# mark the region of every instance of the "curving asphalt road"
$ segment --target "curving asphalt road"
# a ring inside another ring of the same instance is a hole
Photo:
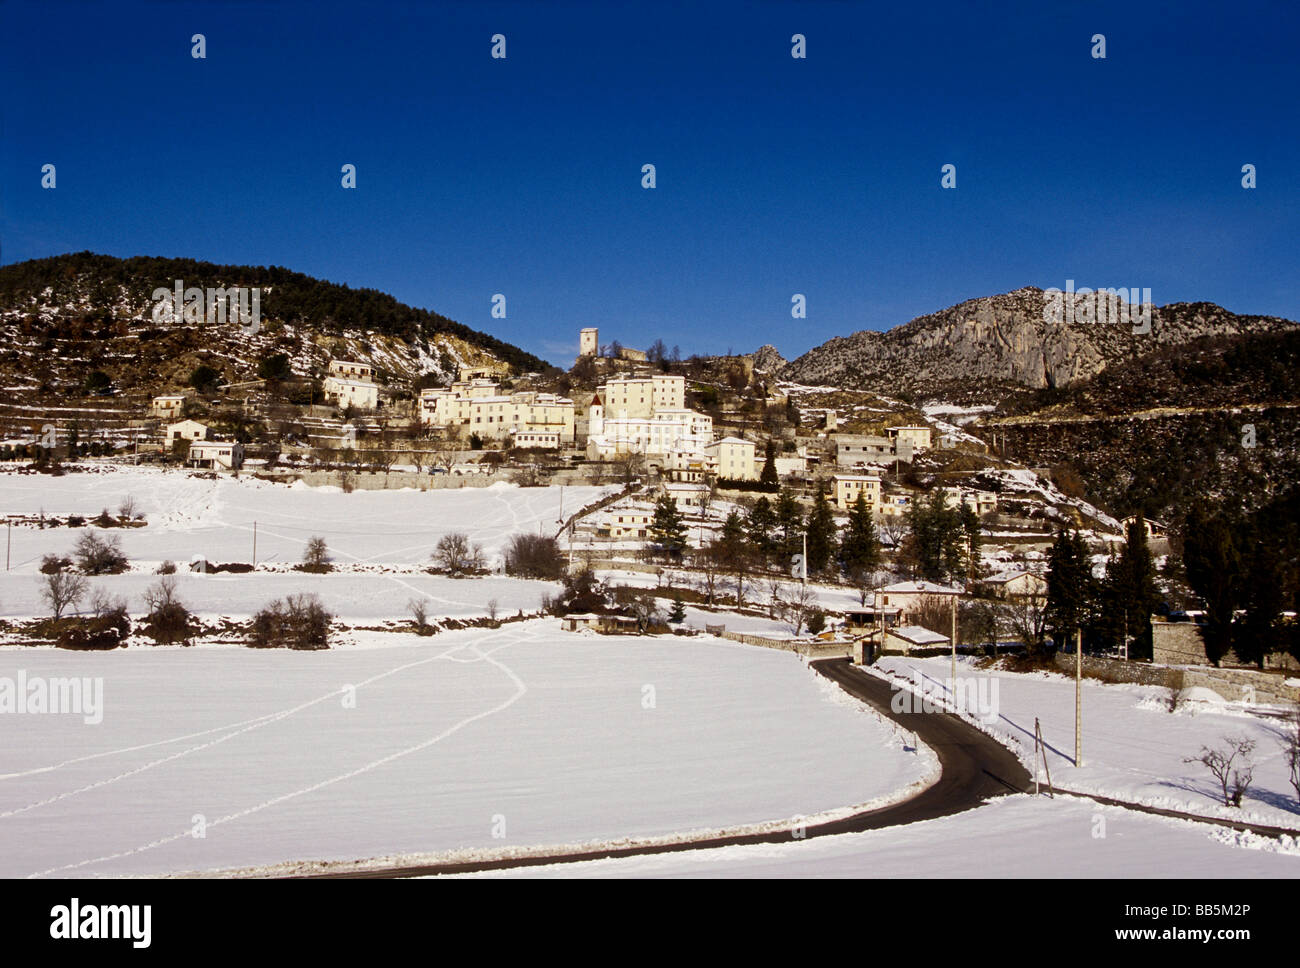
[[[893,712],[890,705],[894,691],[890,684],[839,658],[813,661],[810,666],[915,735],[936,752],[941,766],[940,780],[908,800],[806,828],[805,839],[895,826],[964,812],[1000,795],[1031,791],[1033,783],[1029,773],[1009,750],[962,719],[945,712]],[[668,844],[653,844],[520,858],[403,866],[303,875],[312,878],[382,878],[426,876],[546,865],[749,844],[790,842],[789,829],[762,833],[713,837]]]

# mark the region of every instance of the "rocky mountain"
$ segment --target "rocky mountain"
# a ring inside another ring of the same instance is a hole
[[[788,364],[773,344],[765,344],[751,356],[754,369],[764,373],[775,374]]]
[[[1121,300],[1080,296],[1052,300],[1040,289],[1030,287],[1003,294],[973,299],[883,332],[863,331],[833,339],[782,367],[780,377],[804,384],[875,388],[891,386],[922,393],[948,392],[967,384],[999,384],[1033,388],[1065,387],[1090,379],[1113,364],[1172,345],[1183,344],[1206,337],[1275,332],[1295,327],[1293,322],[1279,318],[1235,314],[1211,303],[1178,303],[1161,306],[1133,307]]]
[[[283,353],[289,370],[300,376],[316,376],[334,355],[372,362],[380,382],[411,389],[420,381],[446,382],[461,364],[503,363],[519,371],[551,371],[551,365],[519,348],[427,310],[410,307],[381,292],[338,285],[279,267],[229,266],[184,259],[138,257],[123,259],[88,252],[0,266],[0,377],[13,404],[37,405],[86,394],[139,396],[184,386],[197,365],[210,366],[227,384],[256,378],[261,361]],[[231,302],[227,318],[185,320],[157,310],[156,290],[171,290],[179,279],[185,289],[257,288],[260,292],[259,326],[239,326]]]

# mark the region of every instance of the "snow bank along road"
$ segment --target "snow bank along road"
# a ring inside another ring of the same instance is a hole
[[[858,832],[933,819],[969,810],[1003,794],[1029,792],[1033,782],[1026,769],[1006,747],[952,714],[919,711],[897,713],[891,710],[892,685],[853,666],[845,659],[828,659],[810,663],[815,670],[911,732],[938,755],[942,772],[938,781],[906,801],[806,827],[804,839]],[[604,848],[570,853],[459,862],[368,868],[363,871],[311,875],[329,877],[411,877],[506,869],[755,844],[789,843],[793,837],[790,827],[775,831],[701,838],[670,843]]]

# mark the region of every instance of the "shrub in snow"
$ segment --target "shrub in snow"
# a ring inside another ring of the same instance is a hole
[[[143,632],[159,644],[166,645],[181,642],[188,643],[193,633],[191,626],[191,615],[186,607],[179,599],[176,592],[176,579],[167,575],[144,592],[144,599],[148,612]]]
[[[1199,756],[1184,759],[1188,763],[1199,762],[1207,768],[1220,785],[1225,806],[1239,807],[1253,780],[1253,765],[1251,757],[1256,745],[1255,741],[1244,737],[1223,737],[1223,749],[1203,747]]]
[[[87,575],[117,574],[126,570],[129,562],[121,549],[117,536],[102,537],[90,532],[85,532],[79,538],[74,550],[80,570]]]
[[[58,573],[64,571],[72,566],[72,560],[69,558],[52,554],[47,554],[42,557],[39,569],[42,574],[49,575]]]
[[[540,534],[518,534],[511,537],[505,553],[504,564],[506,573],[514,576],[546,580],[558,580],[565,572],[565,558],[557,540],[553,537]]]
[[[316,650],[328,648],[331,616],[314,594],[288,595],[284,600],[274,600],[253,617],[249,634],[249,646],[254,647],[280,647],[293,649]]]

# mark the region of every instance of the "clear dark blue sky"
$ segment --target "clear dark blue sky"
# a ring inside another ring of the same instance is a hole
[[[567,364],[582,325],[636,347],[660,337],[688,352],[747,351],[769,341],[790,357],[834,335],[889,326],[975,296],[1031,285],[1150,286],[1155,303],[1205,299],[1239,312],[1300,316],[1299,3],[1261,2],[803,3],[80,4],[5,2],[0,11],[0,262],[81,250],[284,266],[333,281],[378,288]],[[794,292],[808,297],[808,319],[790,319]],[[42,164],[57,164],[57,189],[40,188]],[[940,167],[957,165],[957,189],[940,189]],[[491,319],[490,298],[505,293],[509,318]],[[642,164],[657,165],[657,189],[640,188]],[[490,58],[491,35],[506,34],[507,59]],[[807,35],[807,60],[790,57],[793,33]],[[357,165],[358,188],[340,187],[342,164]],[[207,59],[191,58],[191,34],[206,34]],[[1240,167],[1257,165],[1258,188],[1242,189]],[[1107,59],[1090,57],[1092,34],[1106,34]]]

